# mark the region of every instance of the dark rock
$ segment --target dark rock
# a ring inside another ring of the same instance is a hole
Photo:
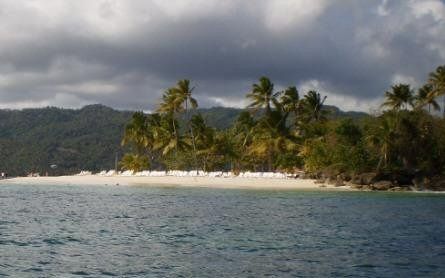
[[[393,173],[391,176],[391,180],[394,184],[401,185],[412,185],[412,181],[415,176],[416,175],[412,172],[405,171],[403,172]]]
[[[378,181],[378,177],[377,173],[371,172],[369,173],[364,173],[354,176],[351,180],[351,181],[353,184],[364,185],[369,185],[377,181]]]
[[[351,178],[350,182],[351,184],[358,185],[362,185],[361,182],[360,175],[355,175]]]
[[[344,186],[345,184],[343,178],[342,179],[341,175],[338,175],[335,181],[334,186],[337,187]]]
[[[373,190],[377,190],[381,191],[384,190],[388,190],[393,187],[394,187],[392,182],[390,181],[379,181],[372,184],[371,187]]]
[[[319,179],[320,177],[321,176],[317,173],[305,173],[304,176],[305,179]]]
[[[441,176],[432,177],[430,182],[425,184],[425,188],[429,190],[438,191],[445,191],[445,177]]]
[[[352,178],[351,175],[344,173],[340,174],[339,176],[344,182],[348,182],[351,181]]]
[[[348,183],[349,186],[354,189],[362,189],[363,187],[363,185],[356,184],[352,183]]]
[[[362,190],[369,191],[373,190],[374,189],[370,186],[372,185],[363,185],[362,188]]]
[[[338,170],[332,167],[328,167],[324,169],[318,174],[320,174],[322,178],[328,179],[332,179],[335,180],[338,175],[340,174]]]

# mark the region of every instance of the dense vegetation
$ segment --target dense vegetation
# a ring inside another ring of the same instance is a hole
[[[130,121],[133,112],[119,111],[100,105],[90,105],[78,110],[54,108],[55,107],[34,109],[14,110],[0,110],[0,171],[7,172],[10,176],[25,175],[32,172],[44,175],[47,171],[49,175],[60,174],[70,174],[77,173],[82,170],[89,170],[96,171],[114,169],[116,152],[120,158],[129,149],[121,147],[121,142],[125,125]],[[200,108],[195,111],[202,114],[209,126],[218,129],[225,129],[231,126],[241,112],[241,109],[216,107],[214,108]],[[179,115],[181,124],[184,125],[185,115]],[[337,116],[350,115],[337,110]],[[53,170],[50,165],[58,165]]]
[[[310,91],[301,96],[296,87],[292,86],[282,91],[275,91],[273,83],[266,77],[261,77],[246,96],[250,102],[246,110],[239,114],[233,125],[225,129],[216,129],[209,126],[204,116],[195,109],[199,106],[192,94],[194,89],[188,80],[180,80],[176,86],[166,90],[156,113],[148,115],[141,112],[136,112],[126,127],[123,144],[130,147],[132,151],[126,154],[121,163],[123,168],[137,171],[152,168],[173,169],[230,170],[236,172],[249,170],[256,171],[295,171],[301,169],[316,176],[338,176],[351,177],[360,173],[373,172],[392,180],[396,176],[408,177],[407,184],[415,177],[430,177],[444,174],[445,156],[445,121],[432,113],[436,110],[441,110],[436,98],[445,95],[445,67],[441,66],[429,75],[429,79],[424,86],[415,91],[407,84],[395,84],[385,94],[385,101],[379,114],[366,117],[336,118],[329,115],[330,109],[325,109],[325,97],[314,91]]]
[[[121,151],[120,143],[122,135],[122,130],[131,117],[132,112],[122,112],[100,105],[91,105],[79,110],[52,108],[16,110],[0,110],[0,171],[5,171],[11,176],[28,174],[32,172],[43,174],[65,174],[77,172],[81,169],[90,169],[97,170],[114,168],[115,153]],[[58,165],[54,170],[50,165]]]

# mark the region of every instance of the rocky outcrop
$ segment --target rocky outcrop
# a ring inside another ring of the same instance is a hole
[[[316,179],[316,184],[328,184],[338,187],[347,185],[354,189],[374,191],[407,191],[418,190],[445,191],[445,176],[428,177],[425,173],[421,173],[412,171],[401,171],[393,173],[385,172],[387,173],[367,172],[351,176],[344,173],[335,173],[327,171],[325,172],[320,172],[310,175],[311,178]]]
[[[356,175],[351,179],[351,183],[357,185],[370,185],[378,180],[378,174],[373,172],[368,172],[370,173],[364,173]]]
[[[390,181],[380,181],[373,183],[371,186],[372,190],[383,191],[389,190],[394,187],[393,183]]]

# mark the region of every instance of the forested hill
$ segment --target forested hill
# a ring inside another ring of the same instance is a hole
[[[210,108],[197,109],[203,115],[206,120],[208,125],[215,128],[220,129],[225,129],[230,127],[236,119],[242,110],[237,108],[217,107]],[[355,119],[362,118],[368,115],[367,113],[354,111],[348,111],[346,112],[341,110],[335,106],[324,105],[324,110],[328,111],[327,117],[332,119],[339,118],[350,118]]]
[[[30,172],[57,174],[68,174],[77,172],[83,169],[87,169],[95,171],[114,168],[116,152],[121,156],[123,152],[120,144],[123,133],[124,127],[131,117],[132,111],[120,111],[101,105],[90,105],[77,110],[71,109],[47,108],[16,110],[0,110],[0,171],[6,171],[10,175],[24,175]],[[221,129],[228,128],[240,113],[241,109],[216,107],[217,108],[199,109],[210,126]],[[327,107],[333,111],[330,115],[337,116],[360,117],[367,114],[354,112],[350,113],[342,112],[334,107]],[[49,168],[52,164],[57,165],[56,169]]]
[[[31,171],[43,173],[47,171],[53,174],[69,173],[76,172],[80,169],[92,169],[113,168],[115,154],[120,148],[120,142],[123,132],[123,128],[131,116],[132,112],[122,112],[100,105],[90,105],[79,110],[52,108],[16,110],[0,110],[0,150],[1,156],[0,169],[7,172],[11,175],[23,175]],[[57,169],[49,169],[52,164],[58,165]]]

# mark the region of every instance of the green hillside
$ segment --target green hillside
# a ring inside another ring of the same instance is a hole
[[[78,110],[55,108],[51,107],[47,108],[16,110],[0,110],[0,171],[6,171],[11,176],[22,175],[32,172],[55,174],[69,174],[78,172],[83,169],[96,171],[114,168],[116,152],[120,157],[124,152],[120,145],[123,133],[124,127],[128,122],[133,112],[127,111],[120,111],[101,105],[90,105]],[[199,109],[210,126],[220,129],[224,129],[230,127],[242,110],[233,108],[216,107]],[[57,165],[57,169],[50,169],[53,164]]]
[[[92,169],[96,170],[113,168],[115,153],[120,150],[120,142],[124,126],[131,116],[132,112],[122,112],[100,105],[91,105],[78,110],[51,108],[15,110],[0,110],[0,152],[1,156],[0,169],[7,172],[11,175],[23,175],[30,172],[35,172],[57,174],[77,172],[81,169]],[[53,164],[57,165],[56,170],[49,167]]]

